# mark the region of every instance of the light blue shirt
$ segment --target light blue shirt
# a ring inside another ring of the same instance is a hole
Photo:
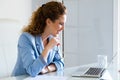
[[[42,39],[38,34],[38,36],[34,36],[26,32],[23,32],[20,37],[18,43],[18,52],[17,61],[14,69],[12,75],[15,76],[22,75],[26,75],[26,74],[31,76],[33,77],[39,74],[43,68],[51,63],[54,63],[56,65],[57,69],[57,71],[59,70],[63,70],[64,64],[59,54],[61,54],[58,52],[60,52],[59,48],[56,46],[50,51],[47,59],[47,62],[44,62],[46,61],[42,58],[41,54],[44,48],[43,44]],[[50,40],[50,37],[49,38]]]

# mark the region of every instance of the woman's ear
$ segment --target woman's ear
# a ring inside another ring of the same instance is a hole
[[[46,20],[46,24],[49,25],[50,25],[52,21],[48,18]]]

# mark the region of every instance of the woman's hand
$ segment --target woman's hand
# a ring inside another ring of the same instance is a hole
[[[40,74],[44,74],[49,72],[47,65],[45,68],[43,68],[41,72],[40,73]]]
[[[46,47],[50,49],[57,45],[60,45],[60,39],[57,37],[53,37],[49,42],[47,46]]]
[[[59,45],[60,45],[60,39],[57,37],[53,37],[45,47],[42,53],[42,55],[45,61],[47,62],[47,58],[49,54],[49,52],[54,46]]]
[[[41,74],[43,74],[56,71],[57,69],[55,65],[56,64],[51,63],[51,64],[42,69]]]

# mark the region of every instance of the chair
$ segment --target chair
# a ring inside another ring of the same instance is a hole
[[[0,78],[3,77],[7,77],[11,75],[13,69],[16,62],[17,56],[17,45],[18,37],[20,33],[20,30],[21,26],[20,22],[16,20],[6,19],[0,19]]]

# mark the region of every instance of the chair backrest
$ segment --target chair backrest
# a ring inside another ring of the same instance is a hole
[[[13,69],[16,62],[17,56],[17,45],[18,37],[20,33],[21,26],[19,21],[13,20],[4,19],[0,19],[0,78],[3,77],[7,77],[11,75]]]

